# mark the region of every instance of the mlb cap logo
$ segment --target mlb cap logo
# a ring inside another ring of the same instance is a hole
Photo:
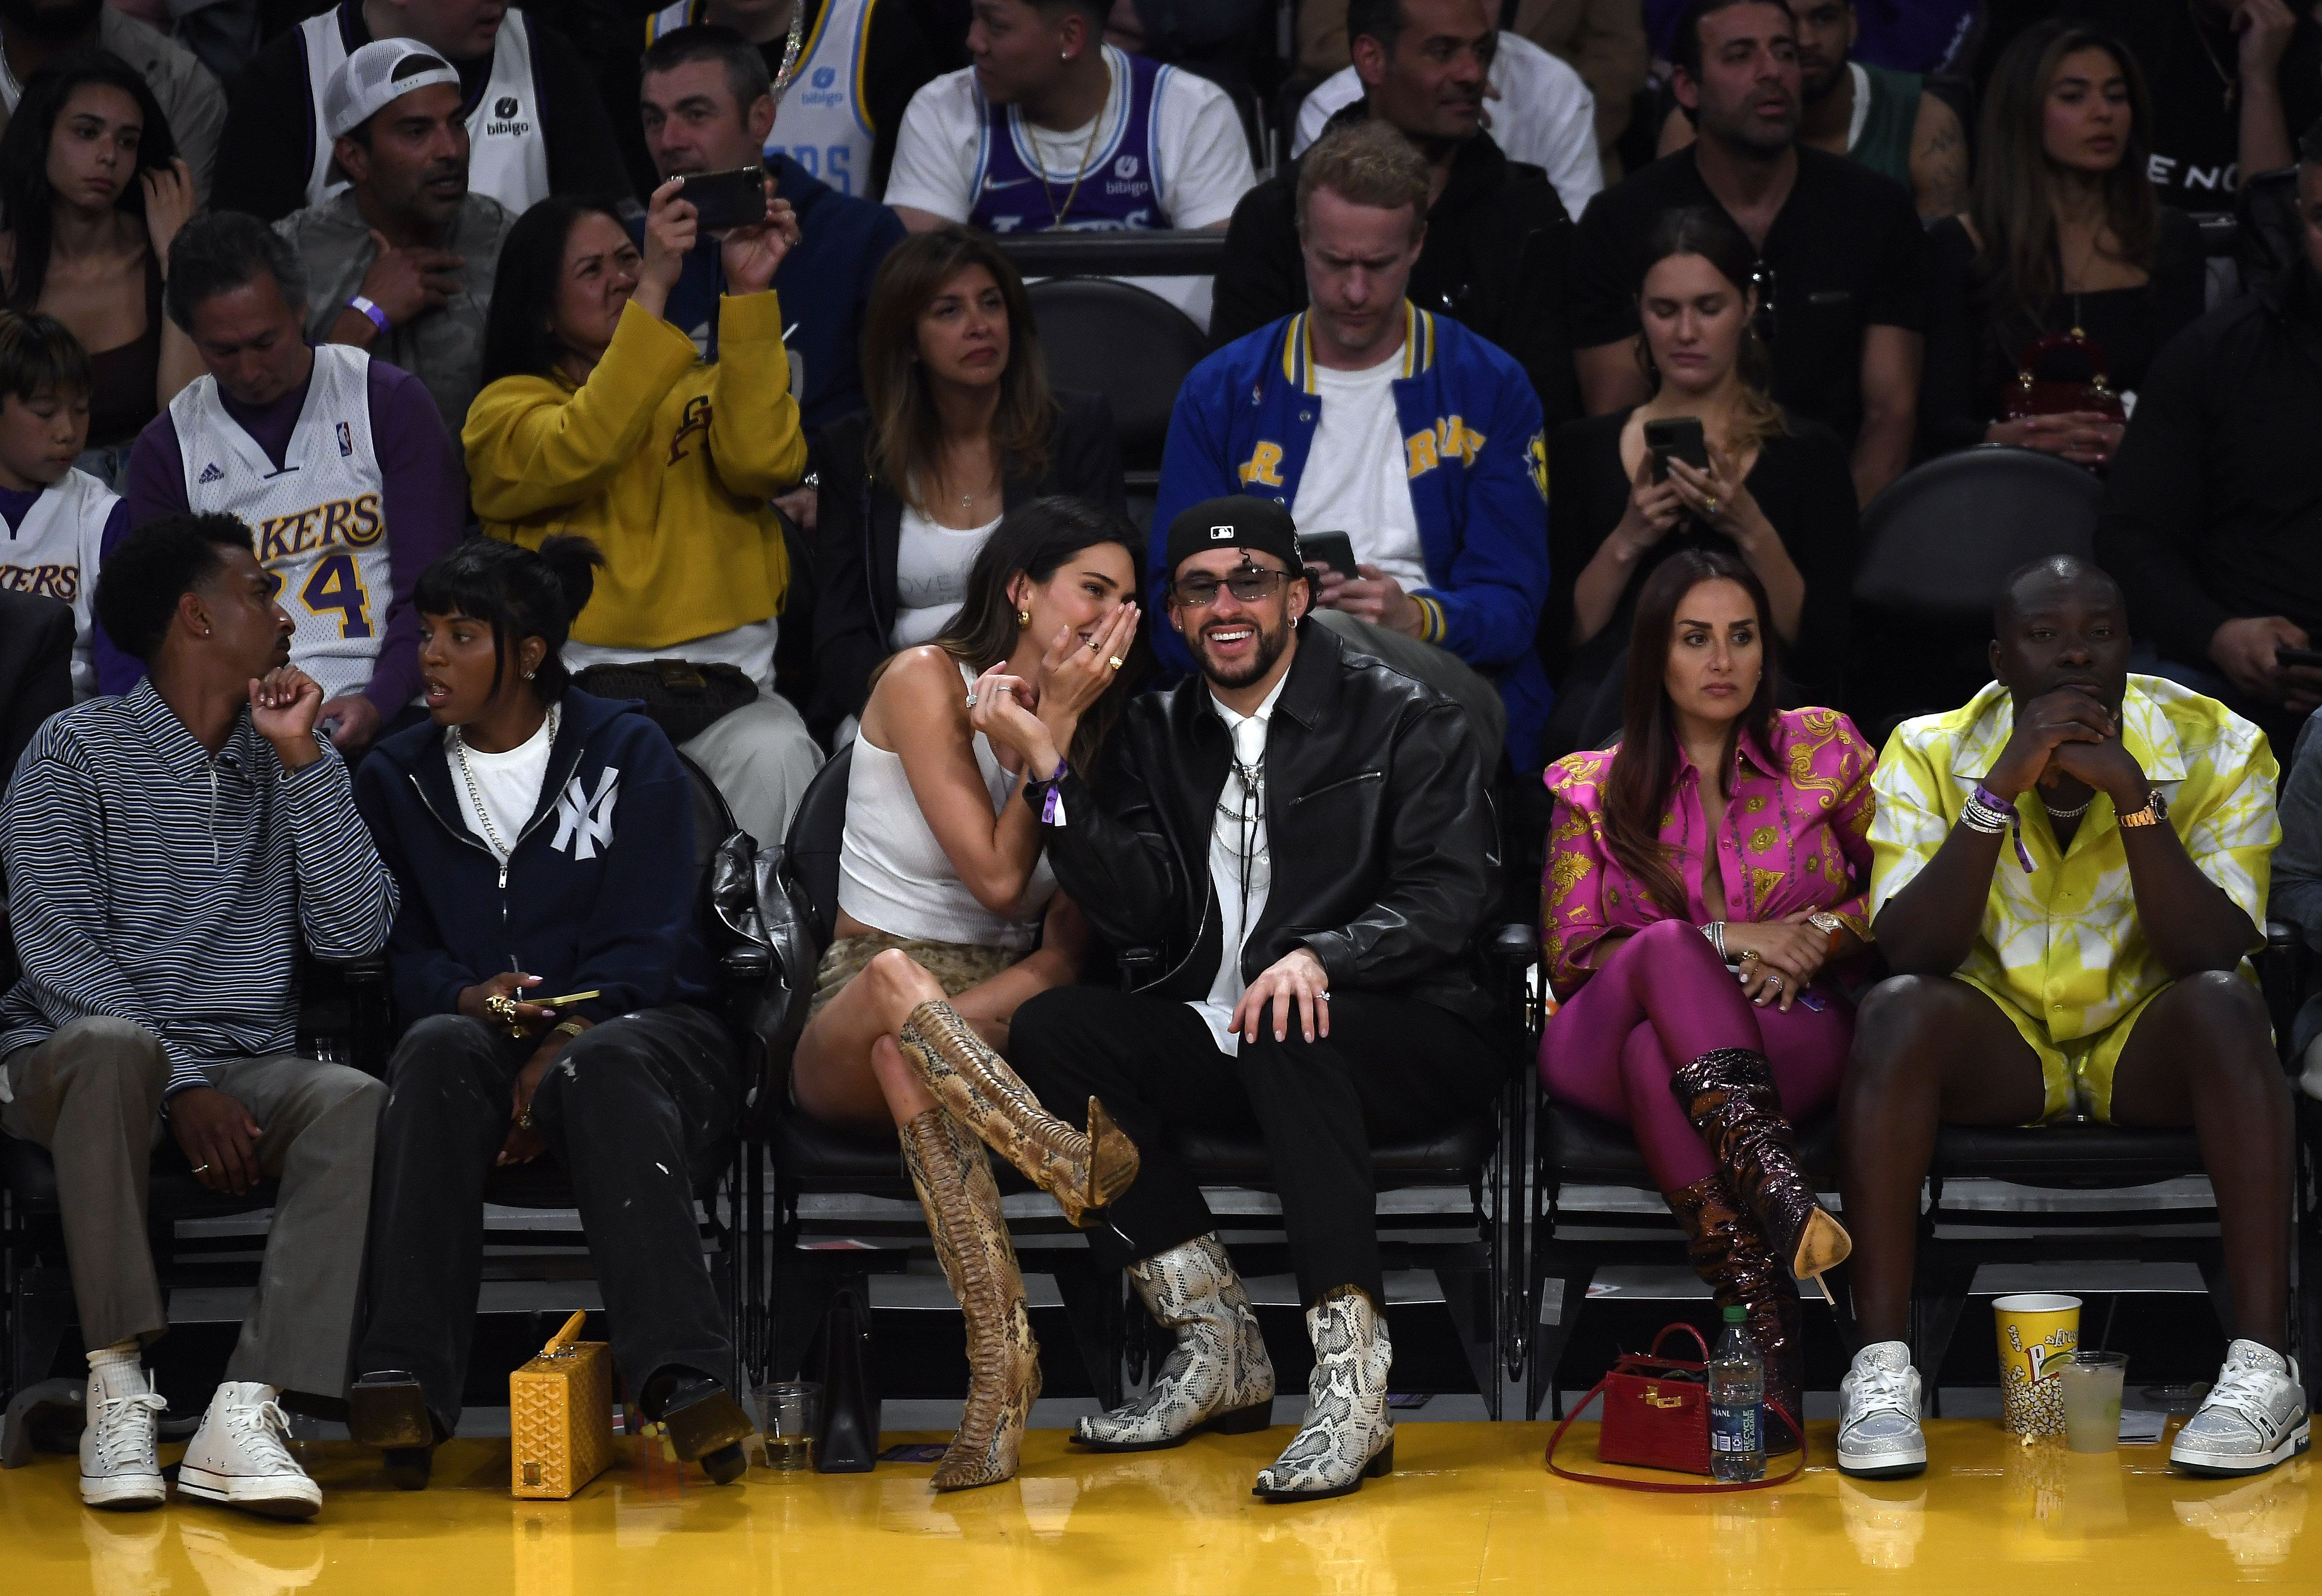
[[[1236,529],[1231,524],[1213,525],[1209,528],[1209,537],[1211,541],[1224,541],[1230,539],[1235,535]]]

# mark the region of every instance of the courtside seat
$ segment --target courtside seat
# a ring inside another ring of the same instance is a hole
[[[1945,1125],[1939,1130],[1933,1168],[1938,1178],[2001,1179],[2022,1185],[2061,1188],[2129,1188],[2203,1172],[2198,1141],[2190,1128],[2153,1128],[2063,1123],[2038,1128]]]

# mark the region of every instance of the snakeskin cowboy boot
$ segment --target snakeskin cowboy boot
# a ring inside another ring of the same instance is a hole
[[[1129,1280],[1156,1323],[1177,1333],[1175,1344],[1143,1397],[1120,1408],[1079,1421],[1073,1439],[1097,1451],[1129,1452],[1175,1447],[1202,1430],[1238,1435],[1267,1427],[1276,1383],[1255,1312],[1218,1236],[1212,1233],[1129,1266]]]
[[[1725,1048],[1698,1057],[1673,1072],[1670,1088],[1694,1126],[1703,1135],[1731,1191],[1739,1197],[1777,1253],[1799,1279],[1815,1279],[1844,1260],[1851,1251],[1851,1239],[1837,1220],[1820,1206],[1814,1186],[1798,1165],[1791,1126],[1784,1118],[1770,1064],[1761,1052]]]
[[[1252,1493],[1275,1502],[1321,1500],[1357,1491],[1364,1478],[1384,1476],[1393,1471],[1394,1428],[1387,1404],[1392,1347],[1384,1314],[1360,1289],[1348,1285],[1334,1288],[1306,1310],[1307,1327],[1316,1355],[1309,1387],[1309,1412],[1302,1426],[1274,1464],[1259,1472]]]
[[[1800,1419],[1803,1364],[1799,1298],[1796,1285],[1755,1225],[1726,1189],[1721,1177],[1714,1177],[1662,1195],[1687,1234],[1688,1260],[1699,1278],[1711,1287],[1719,1307],[1742,1306],[1747,1313],[1746,1329],[1763,1362],[1768,1415],[1765,1434],[1769,1454],[1793,1450],[1798,1442],[1789,1425],[1770,1412],[1774,1406]]]
[[[1087,1105],[1088,1133],[1078,1132],[1047,1111],[1001,1057],[987,1046],[947,1002],[929,1001],[914,1009],[897,1036],[900,1050],[946,1110],[964,1122],[1027,1178],[1055,1197],[1069,1223],[1084,1227],[1089,1211],[1106,1207],[1132,1184],[1139,1169],[1138,1150],[1092,1096]]]
[[[960,1426],[930,1481],[938,1491],[1004,1481],[1017,1472],[1024,1427],[1041,1385],[1038,1350],[1031,1331],[1024,1288],[983,1147],[966,1127],[938,1107],[913,1118],[899,1131],[906,1166],[922,1205],[943,1271],[964,1312],[971,1383]]]

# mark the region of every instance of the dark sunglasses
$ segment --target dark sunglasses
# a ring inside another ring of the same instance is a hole
[[[1171,601],[1176,607],[1190,610],[1201,610],[1215,604],[1221,586],[1239,602],[1253,603],[1272,598],[1290,578],[1290,573],[1246,566],[1229,574],[1223,581],[1202,573],[1177,579],[1171,587]]]

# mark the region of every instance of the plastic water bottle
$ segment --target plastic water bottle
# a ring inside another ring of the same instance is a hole
[[[1711,1476],[1718,1481],[1747,1481],[1762,1478],[1765,1471],[1764,1423],[1764,1373],[1762,1362],[1746,1332],[1746,1309],[1736,1305],[1723,1308],[1723,1332],[1707,1368]]]

